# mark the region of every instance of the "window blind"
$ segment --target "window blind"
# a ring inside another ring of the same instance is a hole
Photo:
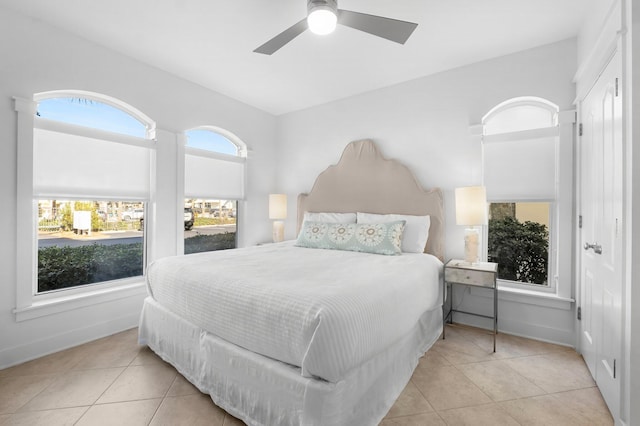
[[[194,155],[190,153],[185,153],[185,197],[190,198],[232,199],[239,200],[244,198],[245,163],[245,159],[240,157],[234,158],[224,159],[213,156]]]
[[[149,144],[148,140],[140,139],[140,144],[117,142],[96,137],[83,136],[34,127],[34,196],[41,198],[65,196],[86,198],[107,197],[145,199],[149,198],[151,158],[153,148],[144,144]]]
[[[558,139],[557,135],[537,138],[483,142],[484,168],[484,184],[486,188],[488,201],[521,201],[554,200],[556,196],[556,160]]]

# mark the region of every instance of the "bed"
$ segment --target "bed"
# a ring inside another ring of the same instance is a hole
[[[362,212],[384,215],[388,214],[429,216],[428,236],[422,252],[388,256],[349,250],[332,250],[303,247],[302,239],[233,250],[159,259],[150,266],[147,273],[149,295],[145,300],[140,320],[139,342],[147,345],[222,408],[250,425],[372,425],[379,423],[408,382],[420,358],[438,338],[442,330],[443,204],[440,190],[423,190],[409,170],[397,161],[385,159],[371,140],[350,142],[338,163],[319,175],[311,191],[298,197],[298,228],[302,236],[311,223],[308,211],[335,214]]]

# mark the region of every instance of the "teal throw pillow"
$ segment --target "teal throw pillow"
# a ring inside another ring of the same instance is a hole
[[[402,236],[405,225],[405,220],[384,223],[328,223],[309,221],[304,222],[296,243],[300,247],[343,250],[388,255],[394,255],[401,254],[401,248]]]

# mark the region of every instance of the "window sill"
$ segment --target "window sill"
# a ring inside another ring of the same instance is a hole
[[[518,289],[510,287],[502,286],[498,283],[498,299],[502,301],[506,301],[525,304],[541,306],[554,309],[570,310],[575,300],[570,298],[561,297],[553,293],[546,293],[533,290],[522,289]],[[475,296],[493,298],[492,292],[486,292],[479,288],[471,286],[470,291]]]
[[[84,292],[71,295],[62,295],[57,297],[35,302],[30,306],[13,310],[17,322],[25,321],[94,305],[134,296],[146,295],[147,291],[144,281],[140,281],[115,287]]]

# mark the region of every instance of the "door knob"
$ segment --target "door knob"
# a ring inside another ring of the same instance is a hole
[[[602,254],[602,246],[596,243],[591,244],[587,242],[585,242],[584,247],[585,250],[593,249],[596,254]]]

